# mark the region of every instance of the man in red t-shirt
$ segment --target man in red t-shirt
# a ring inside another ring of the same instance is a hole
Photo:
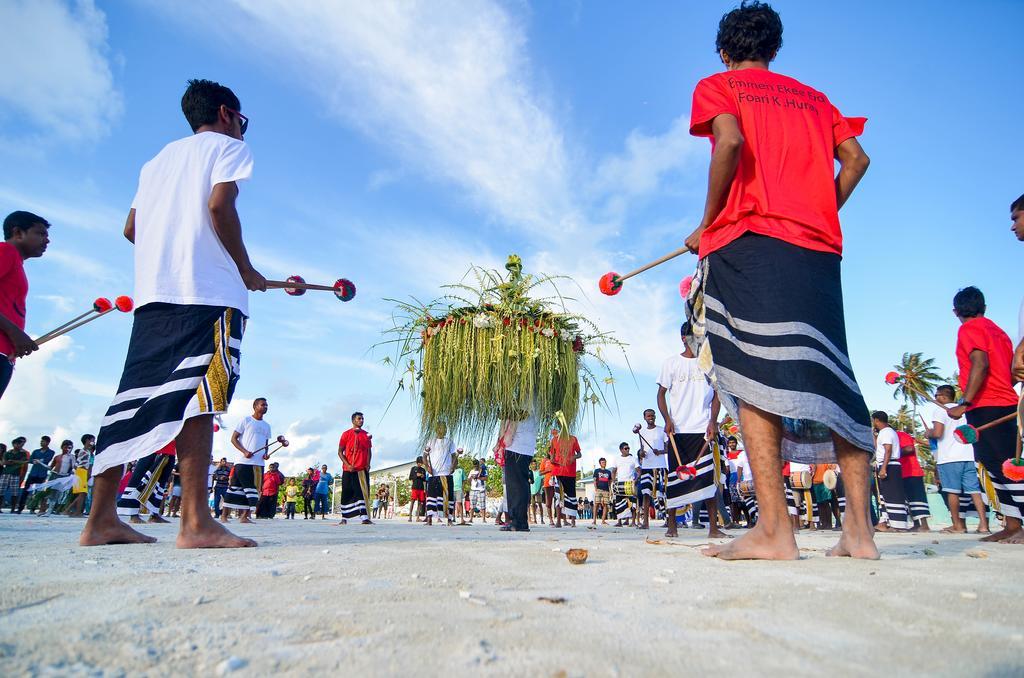
[[[959,371],[959,383],[963,396],[956,406],[947,411],[953,420],[966,416],[967,423],[976,428],[1014,414],[1018,405],[1018,397],[1012,386],[1011,365],[1013,357],[1013,345],[1007,334],[985,316],[986,306],[982,292],[973,286],[958,291],[953,300],[953,310],[961,323],[957,337],[956,354]],[[1024,544],[1024,530],[1022,526],[1024,503],[1020,492],[1009,489],[1017,484],[1002,473],[1002,463],[1015,455],[1018,431],[1016,422],[1012,419],[984,430],[973,445],[975,460],[983,465],[993,484],[1006,523],[1002,530],[982,538],[982,541],[998,541],[1004,543]]]
[[[342,462],[340,507],[342,515],[341,525],[347,524],[349,518],[361,518],[361,524],[372,524],[367,509],[371,500],[369,492],[370,485],[368,471],[371,459],[372,436],[362,429],[364,418],[362,412],[354,412],[351,418],[352,428],[343,433],[339,442],[338,455]]]
[[[28,281],[24,269],[24,259],[43,256],[49,242],[48,231],[50,224],[43,218],[26,211],[14,211],[6,217],[3,224],[4,242],[0,243],[0,398],[8,386],[13,373],[14,358],[27,356],[39,347],[24,331],[26,315],[26,301],[28,290]]]
[[[577,438],[572,435],[563,436],[556,429],[553,433],[548,453],[551,463],[551,473],[556,477],[560,487],[562,498],[561,507],[556,518],[555,528],[561,528],[563,516],[570,525],[575,528],[578,513],[576,491],[576,460],[582,457],[581,450]]]
[[[796,559],[800,555],[788,520],[780,458],[807,463],[839,462],[847,483],[848,519],[843,521],[843,535],[830,555],[878,558],[868,517],[869,458],[873,445],[868,409],[857,385],[847,353],[840,273],[842,241],[838,212],[867,170],[868,159],[856,138],[863,130],[865,119],[844,117],[821,91],[768,69],[782,44],[783,25],[777,13],[766,3],[751,2],[729,12],[721,20],[715,45],[726,70],[701,80],[693,93],[690,134],[711,138],[712,149],[706,205],[699,225],[685,242],[701,258],[687,302],[688,318],[696,328],[689,342],[729,412],[741,422],[761,513],[756,527],[731,543],[709,547],[704,555],[733,559]]]
[[[913,532],[919,531],[926,532],[931,531],[928,522],[930,511],[924,481],[924,472],[917,457],[916,442],[914,438],[910,433],[898,430],[897,435],[900,448],[900,455],[899,460],[902,472],[902,479],[910,517],[917,524],[909,530]]]

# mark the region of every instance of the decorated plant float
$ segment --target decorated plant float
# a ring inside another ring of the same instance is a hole
[[[397,345],[397,365],[404,366],[396,392],[407,388],[414,394],[420,413],[420,426],[425,438],[443,424],[452,436],[468,444],[492,442],[499,421],[506,419],[520,420],[532,412],[544,422],[563,421],[575,431],[587,408],[605,404],[605,389],[615,381],[601,353],[610,347],[622,350],[623,344],[600,330],[590,320],[569,310],[566,304],[575,300],[559,293],[558,282],[572,281],[565,276],[523,275],[521,258],[509,255],[505,273],[473,266],[461,282],[444,286],[445,295],[429,303],[392,300],[396,305],[390,338],[382,343]],[[550,296],[538,296],[549,290]]]

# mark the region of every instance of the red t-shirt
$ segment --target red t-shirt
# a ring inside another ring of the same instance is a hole
[[[284,480],[283,474],[279,472],[268,472],[263,476],[262,491],[262,496],[277,496],[280,485],[283,484]]]
[[[6,242],[0,242],[0,312],[9,320],[18,327],[23,330],[25,326],[26,301],[28,290],[28,281],[24,271],[24,261],[14,246]],[[0,330],[0,353],[13,358],[14,346],[7,334]]]
[[[576,477],[576,463],[575,454],[581,451],[577,438],[574,436],[570,436],[570,458],[567,464],[561,466],[555,462],[559,459],[556,449],[557,439],[553,439],[549,447],[549,457],[551,460],[551,471],[554,475],[562,477]]]
[[[368,433],[364,430],[349,429],[341,435],[339,446],[344,448],[344,454],[350,463],[347,467],[343,463],[343,470],[354,471],[366,470],[369,465],[371,448],[372,444]]]
[[[745,141],[724,209],[702,235],[699,256],[702,258],[748,232],[769,236],[807,249],[842,254],[842,240],[835,189],[834,149],[848,139],[862,134],[866,118],[845,118],[825,95],[792,78],[765,69],[749,68],[716,74],[699,81],[693,95],[690,134],[711,138],[713,148],[712,121],[720,114],[731,114],[736,117]]]
[[[1011,406],[1017,404],[1018,399],[1011,382],[1011,365],[1013,353],[1013,345],[1007,334],[988,318],[976,317],[963,322],[958,331],[956,350],[959,372],[959,383],[961,390],[966,389],[971,369],[970,353],[974,350],[981,350],[987,354],[989,363],[989,373],[983,386],[973,399],[970,409],[989,406]]]
[[[924,473],[921,467],[917,456],[916,447],[916,442],[911,435],[903,431],[898,431],[897,433],[900,449],[900,457],[899,461],[902,469],[902,477],[923,477]]]

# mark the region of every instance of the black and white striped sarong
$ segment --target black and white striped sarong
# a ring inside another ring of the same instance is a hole
[[[562,497],[561,512],[564,517],[574,519],[578,517],[578,505],[576,493],[576,480],[575,476],[557,476],[560,487]]]
[[[260,466],[236,463],[233,468],[230,476],[228,488],[222,500],[222,508],[241,510],[255,510],[259,502],[262,486],[264,468]]]
[[[240,347],[245,324],[245,316],[236,309],[210,306],[149,303],[136,310],[126,359],[117,394],[103,418],[98,436],[93,474],[98,474],[108,469],[143,457],[165,446],[176,438],[186,420],[197,415],[226,413],[239,375]]]
[[[891,528],[900,529],[910,529],[914,525],[908,513],[907,499],[905,493],[902,475],[902,468],[898,461],[888,463],[885,478],[877,477],[880,503],[883,515]]]
[[[973,445],[976,461],[982,464],[996,496],[999,512],[1008,517],[1020,519],[1024,516],[1024,483],[1009,479],[1002,471],[1002,463],[1015,455],[1018,434],[1016,421],[1011,420],[991,427],[984,432]],[[967,423],[977,428],[984,425],[990,424],[1003,416],[1016,412],[1015,406],[991,406],[972,409],[966,413]]]
[[[840,256],[799,247],[775,238],[748,233],[701,259],[687,299],[687,315],[694,329],[690,345],[728,412],[737,420],[739,401],[784,418],[783,456],[790,461],[813,464],[837,461],[829,429],[867,452],[874,450],[869,415],[848,358],[840,272]]]
[[[175,455],[153,453],[138,460],[128,484],[118,499],[116,506],[117,514],[123,516],[139,515],[144,507],[150,515],[159,515],[175,461]]]
[[[631,503],[632,495],[626,493],[626,481],[619,481],[614,484],[613,508],[615,515],[617,521],[632,519],[632,512]]]
[[[343,470],[341,478],[341,492],[339,502],[340,511],[344,519],[354,519],[367,520],[369,517],[367,509],[368,504],[371,500],[368,496],[364,496],[364,487],[368,495],[370,486],[368,470],[356,471]]]
[[[917,521],[930,518],[930,510],[925,486],[923,477],[919,476],[903,478],[904,490],[911,519],[916,522]]]
[[[427,485],[426,515],[430,517],[444,519],[454,516],[455,503],[452,483],[453,479],[451,475],[437,475],[429,477]],[[447,507],[445,506],[447,498]]]
[[[667,475],[666,490],[666,508],[671,509],[679,509],[691,504],[714,498],[717,490],[716,475],[720,468],[716,461],[714,452],[709,445],[705,445],[705,438],[703,433],[674,433],[674,438],[682,466],[695,466],[696,476],[681,481],[675,470],[671,470]],[[670,451],[669,461],[671,465],[676,462],[675,451]]]

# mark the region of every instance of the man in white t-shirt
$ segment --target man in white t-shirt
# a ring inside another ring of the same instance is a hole
[[[243,138],[249,123],[231,89],[207,80],[191,80],[181,102],[182,110],[194,135],[170,143],[143,167],[123,234],[135,246],[135,314],[128,352],[117,395],[102,421],[97,443],[93,510],[79,540],[82,545],[154,541],[119,520],[114,507],[122,466],[176,440],[182,483],[182,518],[176,543],[179,548],[255,546],[255,542],[235,536],[210,516],[206,501],[205,477],[211,454],[214,416],[227,411],[238,378],[241,340],[248,311],[247,291],[266,290],[266,279],[250,264],[235,204],[239,182],[252,176],[253,158]]]
[[[667,438],[664,428],[656,424],[656,412],[652,409],[647,409],[643,412],[644,422],[633,428],[638,434],[640,447],[638,454],[641,469],[637,494],[641,497],[642,513],[641,529],[649,529],[650,508],[656,504],[664,486],[668,469]]]
[[[658,380],[657,402],[665,423],[664,430],[669,437],[670,467],[677,470],[669,473],[666,490],[669,527],[666,536],[677,536],[676,511],[703,502],[709,517],[709,538],[723,538],[728,536],[718,528],[717,484],[714,453],[709,442],[718,437],[717,419],[720,411],[719,400],[685,340],[691,333],[688,321],[680,328],[685,351],[669,358],[664,362]],[[691,467],[695,475],[684,473],[685,467]]]
[[[453,439],[447,436],[447,427],[442,423],[436,432],[436,437],[428,443],[425,449],[424,460],[428,472],[430,476],[427,485],[426,514],[426,525],[432,525],[435,517],[439,520],[446,519],[448,524],[452,526],[455,508],[452,475],[458,457]]]
[[[887,524],[880,523],[876,528],[881,531],[896,530],[908,530],[914,526],[910,517],[903,482],[900,460],[900,446],[897,432],[889,426],[887,413],[880,411],[872,412],[872,423],[876,433],[875,461],[879,502],[884,512]]]
[[[619,446],[620,455],[615,461],[615,465],[612,470],[613,505],[616,516],[616,527],[623,527],[624,520],[627,525],[632,516],[631,502],[634,495],[626,489],[626,483],[633,480],[637,466],[637,460],[632,454],[628,443],[622,442]]]
[[[266,398],[261,397],[253,401],[253,414],[242,419],[232,433],[231,442],[237,453],[228,489],[223,499],[221,521],[227,522],[232,509],[239,511],[239,523],[251,523],[251,512],[256,509],[262,491],[264,466],[268,456],[268,448],[271,435],[271,427],[264,417],[269,408]]]
[[[946,413],[947,406],[954,406],[956,394],[952,386],[944,385],[936,389],[935,400],[944,406],[934,406],[930,415],[931,427],[925,430],[925,435],[936,442],[935,459],[941,490],[946,496],[953,524],[941,531],[949,533],[963,533],[967,531],[965,520],[961,513],[961,495],[969,495],[979,518],[978,533],[987,535],[990,531],[972,446],[959,442],[954,433],[958,424]]]

